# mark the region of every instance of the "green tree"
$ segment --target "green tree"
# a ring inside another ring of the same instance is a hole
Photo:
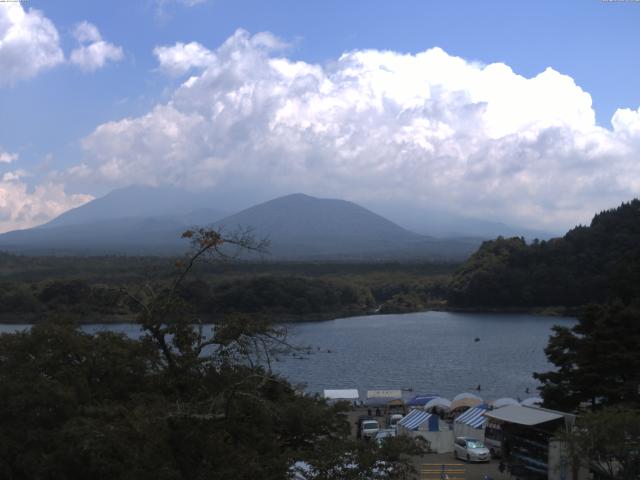
[[[614,407],[588,413],[578,418],[577,424],[568,432],[560,436],[564,441],[571,458],[574,471],[581,466],[594,470],[600,477],[619,480],[635,480],[640,478],[640,411],[633,409],[626,409]]]
[[[587,309],[573,328],[554,327],[554,332],[545,351],[549,361],[557,367],[556,371],[533,374],[542,383],[541,392],[547,406],[568,409],[576,409],[581,402],[590,402],[593,406],[625,404],[633,406],[640,406],[640,356],[637,349],[640,344],[640,312],[637,308],[617,303],[605,306],[593,306]]]

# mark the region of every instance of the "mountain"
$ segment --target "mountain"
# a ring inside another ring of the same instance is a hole
[[[547,240],[561,235],[557,233],[513,225],[509,225],[502,222],[485,220],[458,214],[453,212],[420,207],[410,208],[401,208],[392,204],[381,204],[371,203],[371,208],[379,213],[412,231],[425,235],[440,238],[470,237],[486,239],[492,239],[499,236],[508,237],[523,237],[528,240],[539,239]]]
[[[517,238],[501,238],[483,244],[480,249],[465,262],[455,274],[450,286],[449,300],[451,304],[463,306],[514,307],[580,306],[593,302],[602,302],[614,299],[627,303],[640,300],[640,200],[636,199],[617,208],[596,214],[590,225],[576,227],[560,238],[528,244]]]
[[[275,257],[292,259],[303,258],[323,259],[328,258],[382,258],[428,257],[433,258],[465,258],[479,245],[479,240],[459,239],[450,239],[446,241],[427,237],[407,230],[379,215],[352,202],[335,199],[321,199],[302,194],[292,194],[257,205],[216,222],[216,226],[232,231],[244,227],[251,227],[258,238],[268,237],[271,243],[270,252]]]
[[[224,228],[227,233],[242,227],[251,227],[257,238],[268,237],[271,243],[268,258],[296,260],[400,260],[419,258],[438,260],[461,260],[469,256],[480,244],[480,240],[473,238],[438,239],[425,236],[407,230],[381,216],[354,203],[335,199],[321,199],[302,194],[289,195],[265,202],[219,220],[223,216],[219,211],[208,208],[207,194],[193,194],[175,189],[160,189],[148,187],[130,187],[114,191],[107,195],[61,215],[47,224],[27,230],[9,232],[0,236],[0,249],[16,253],[41,254],[172,254],[184,252],[187,243],[179,236],[188,227],[197,225]]]
[[[93,255],[98,254],[133,254],[140,255],[171,254],[184,251],[188,244],[180,238],[182,232],[191,226],[211,224],[229,214],[207,206],[209,202],[206,192],[198,194],[175,188],[132,186],[112,191],[106,195],[62,214],[46,224],[30,229],[13,231],[0,235],[0,249],[16,253],[64,255],[71,254]]]
[[[179,238],[187,226],[179,222],[154,218],[142,218],[131,217],[116,219],[106,219],[101,221],[57,226],[38,227],[33,229],[13,231],[0,235],[0,249],[15,253],[42,255],[76,255],[121,254],[144,255],[170,254],[185,250],[188,245]]]
[[[130,186],[118,189],[79,207],[67,211],[41,227],[46,228],[86,224],[108,220],[113,220],[127,218],[157,218],[187,224],[211,223],[229,214],[213,208],[203,208],[211,202],[206,193],[195,193],[181,189],[169,187]]]

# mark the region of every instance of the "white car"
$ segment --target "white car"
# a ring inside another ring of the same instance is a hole
[[[454,457],[460,459],[469,461],[486,462],[490,461],[490,452],[479,439],[468,437],[456,437],[454,444]]]
[[[364,438],[373,438],[377,434],[380,429],[380,426],[377,420],[363,420],[361,423],[361,436]]]
[[[403,414],[390,414],[388,418],[388,427],[391,428],[395,430],[397,426],[397,423],[403,418]]]

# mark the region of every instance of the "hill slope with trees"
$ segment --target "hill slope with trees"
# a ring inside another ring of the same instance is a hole
[[[616,299],[628,303],[640,298],[640,200],[636,199],[619,207],[596,214],[589,226],[579,226],[569,231],[564,237],[545,241],[535,241],[528,245],[523,238],[498,239],[483,243],[479,250],[466,261],[455,274],[449,286],[448,300],[450,305],[462,307],[534,307],[557,306],[574,307]]]

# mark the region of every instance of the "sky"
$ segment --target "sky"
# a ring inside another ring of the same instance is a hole
[[[438,210],[557,232],[588,221],[595,212],[635,198],[640,190],[640,1],[567,0],[563,1],[333,1],[115,0],[96,2],[68,0],[0,2],[0,232],[40,224],[113,189],[133,184],[164,185],[219,192],[222,205],[213,206],[227,211],[293,192],[417,210]]]

